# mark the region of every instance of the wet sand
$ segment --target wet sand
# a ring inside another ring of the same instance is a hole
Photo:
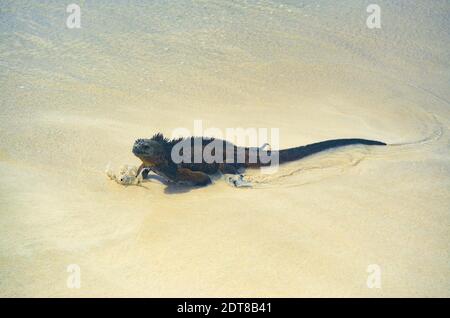
[[[368,29],[366,5],[354,0],[337,5],[334,1],[198,1],[156,1],[148,5],[110,5],[105,1],[81,3],[81,29],[67,29],[64,19],[65,6],[57,2],[37,4],[13,1],[2,3],[0,54],[0,296],[152,296],[202,297],[225,296],[273,297],[346,296],[449,296],[450,162],[450,88],[449,54],[450,6],[447,2],[378,1],[382,11],[382,29]],[[279,128],[281,149],[328,139],[357,137],[385,141],[390,147],[351,147],[321,154],[282,167],[275,175],[263,176],[256,171],[249,172],[255,185],[250,189],[236,189],[219,180],[210,187],[173,192],[157,181],[146,182],[140,187],[119,185],[105,177],[105,165],[140,164],[130,151],[134,140],[160,132],[169,135],[178,127],[193,129],[194,120],[202,120],[205,128],[250,127]],[[81,270],[81,289],[67,288],[68,264],[78,264]],[[367,267],[375,263],[381,270],[381,288],[367,288]]]

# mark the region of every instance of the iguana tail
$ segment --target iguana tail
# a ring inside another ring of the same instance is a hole
[[[373,145],[382,146],[386,145],[386,143],[378,141],[362,139],[336,139],[334,140],[329,140],[302,146],[280,150],[281,151],[267,151],[267,156],[273,156],[278,154],[279,162],[280,164],[293,161],[324,151],[336,148],[352,145]],[[266,164],[263,164],[259,162],[259,166],[264,165],[270,165],[270,163]]]
[[[378,141],[362,139],[337,139],[335,140],[329,140],[298,147],[281,150],[279,152],[279,163],[283,163],[301,159],[302,158],[327,150],[351,145],[386,145],[385,143]]]

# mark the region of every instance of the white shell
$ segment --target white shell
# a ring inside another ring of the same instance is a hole
[[[121,166],[120,170],[116,174],[111,168],[109,163],[105,171],[106,174],[110,179],[115,181],[120,184],[125,185],[137,185],[141,183],[142,181],[142,175],[136,177],[137,172],[138,168],[136,166],[130,165],[125,165]]]

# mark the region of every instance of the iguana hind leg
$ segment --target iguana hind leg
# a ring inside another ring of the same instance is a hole
[[[235,187],[241,188],[242,187],[252,187],[252,183],[244,179],[244,176],[241,174],[238,175],[225,176],[225,179],[227,183]]]

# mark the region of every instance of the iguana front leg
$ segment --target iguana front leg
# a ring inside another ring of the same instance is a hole
[[[210,177],[206,174],[202,172],[198,171],[193,171],[189,169],[185,168],[178,168],[177,171],[177,181],[189,182],[195,185],[202,186],[208,185],[208,184],[212,183]]]
[[[137,171],[136,176],[137,178],[142,172],[142,171],[145,167],[146,166],[142,163],[139,167]]]
[[[149,167],[142,163],[138,170],[136,176],[137,178],[141,173],[144,179],[148,173],[147,169],[152,170],[157,174],[165,178],[170,181],[175,182],[188,182],[194,185],[203,186],[212,183],[208,175],[202,172],[198,171],[193,171],[189,169],[185,168],[180,168],[176,169],[176,173],[172,172],[166,167],[159,167],[157,168],[153,167]]]
[[[136,177],[139,177],[142,173],[142,177],[143,179],[147,178],[148,174],[151,169],[151,168],[145,166],[143,162],[139,167],[136,174]]]

